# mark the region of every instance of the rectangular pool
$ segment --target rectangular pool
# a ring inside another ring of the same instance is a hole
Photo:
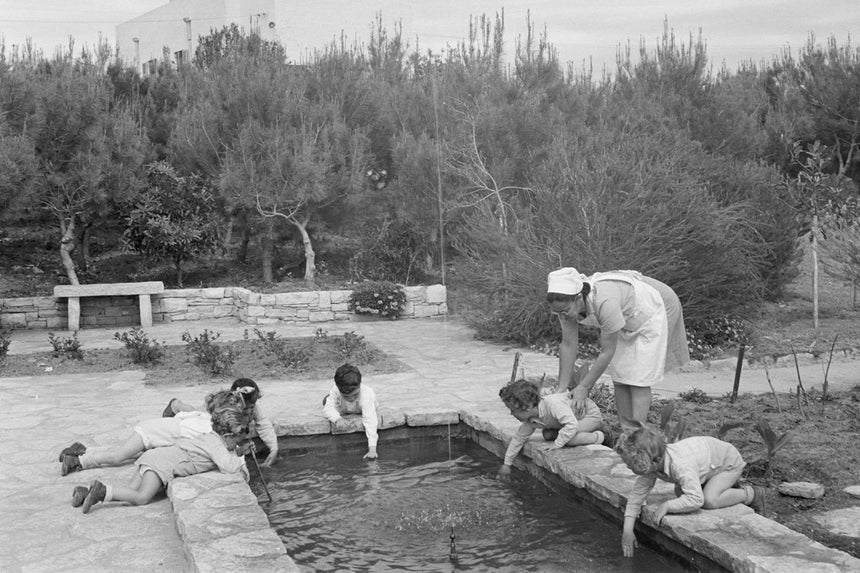
[[[362,434],[281,439],[282,452],[276,465],[264,470],[273,500],[270,504],[253,467],[251,486],[294,561],[306,572],[442,572],[446,571],[539,572],[627,572],[668,573],[686,571],[679,563],[641,546],[633,559],[622,557],[620,545],[621,528],[576,499],[572,491],[555,491],[516,468],[508,484],[496,478],[500,459],[465,437],[400,431],[396,438],[380,441],[380,460],[368,461],[361,459],[367,448]]]

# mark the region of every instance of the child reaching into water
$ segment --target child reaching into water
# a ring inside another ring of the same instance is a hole
[[[221,391],[208,395],[206,399],[206,411],[193,411],[181,412],[172,418],[160,418],[144,421],[134,427],[132,434],[121,446],[105,450],[89,451],[81,442],[76,442],[63,450],[60,456],[62,476],[78,471],[97,467],[122,465],[129,462],[143,452],[153,448],[173,445],[179,438],[193,438],[212,431],[210,411],[215,407],[233,403],[239,408],[243,407],[242,397],[237,392]]]
[[[535,430],[539,428],[543,430],[544,438],[554,442],[548,449],[557,449],[561,447],[604,443],[605,435],[600,429],[603,424],[603,418],[597,405],[591,400],[587,399],[585,415],[580,419],[575,416],[572,407],[572,399],[568,393],[551,394],[542,396],[537,384],[521,379],[502,387],[499,392],[499,396],[515,418],[522,423],[508,445],[499,473],[503,478],[510,474],[512,463]]]
[[[633,426],[620,437],[615,448],[628,468],[639,476],[628,499],[625,511],[622,538],[623,556],[631,557],[638,545],[634,533],[635,522],[648,495],[653,488],[658,478],[675,484],[677,498],[661,503],[654,512],[654,522],[659,525],[666,513],[683,513],[695,511],[700,508],[715,509],[740,504],[750,505],[758,514],[765,511],[764,488],[746,484],[737,488],[737,483],[746,464],[737,449],[731,444],[709,436],[690,437],[668,445],[663,434],[638,422],[632,422]]]
[[[323,410],[325,417],[338,429],[342,423],[342,414],[361,414],[368,442],[368,452],[364,455],[364,459],[377,459],[378,424],[376,399],[374,391],[368,386],[362,383],[362,375],[358,368],[346,362],[336,370],[334,377],[334,384],[329,393],[323,400]]]
[[[212,432],[201,434],[194,438],[180,438],[172,445],[151,449],[142,454],[135,463],[137,470],[128,486],[115,485],[96,480],[88,487],[78,486],[73,490],[72,507],[82,506],[83,513],[88,513],[97,502],[120,501],[136,505],[147,505],[158,492],[165,488],[172,479],[204,472],[217,468],[224,473],[241,473],[247,482],[249,475],[243,456],[249,448],[238,444],[248,439],[250,418],[240,403],[228,401],[214,405],[211,414]]]
[[[255,381],[248,378],[239,378],[232,383],[231,390],[239,392],[245,401],[246,407],[252,415],[251,436],[258,436],[263,442],[267,449],[266,459],[260,464],[264,467],[269,467],[276,460],[278,453],[278,438],[272,422],[265,414],[258,401],[263,395]],[[184,412],[195,411],[194,407],[189,404],[175,398],[170,400],[163,413],[163,417],[172,417],[177,416]]]

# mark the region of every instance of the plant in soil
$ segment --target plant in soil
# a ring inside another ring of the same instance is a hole
[[[128,331],[121,333],[115,333],[114,338],[122,343],[129,354],[134,364],[149,364],[157,362],[164,356],[164,343],[160,344],[156,341],[150,340],[144,331],[139,327],[135,327]]]

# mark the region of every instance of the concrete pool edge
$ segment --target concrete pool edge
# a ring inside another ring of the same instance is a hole
[[[758,515],[745,506],[667,516],[662,526],[655,527],[648,506],[644,510],[638,535],[648,537],[671,551],[689,553],[682,557],[705,570],[724,570],[744,572],[777,573],[816,571],[839,572],[860,571],[860,561],[846,553],[825,546],[776,522]],[[285,547],[269,523],[256,497],[240,477],[209,472],[172,481],[168,489],[168,496],[173,505],[177,529],[192,571],[206,572],[213,571],[298,572],[299,568],[287,554]],[[554,475],[580,491],[585,502],[589,498],[605,512],[615,511],[619,524],[626,498],[635,478],[612,450],[603,446],[588,446],[545,452],[539,447],[542,443],[538,436],[527,444],[517,462],[518,466],[533,474],[535,467]],[[478,434],[486,434],[496,445],[478,442],[497,455],[517,427],[493,412],[441,411],[404,411],[381,409],[382,429],[462,424]],[[279,437],[331,434],[330,424],[321,418],[313,417],[304,422],[277,426]],[[659,483],[649,500],[650,507],[674,495],[672,487]],[[350,431],[362,432],[359,419]]]

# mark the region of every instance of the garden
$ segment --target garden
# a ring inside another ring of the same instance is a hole
[[[597,78],[589,70],[567,70],[554,58],[551,43],[537,35],[516,47],[512,67],[503,66],[502,21],[483,18],[469,41],[445,56],[409,52],[405,40],[379,26],[365,45],[332,47],[300,66],[285,61],[283,47],[229,27],[200,38],[193,60],[176,68],[164,63],[146,77],[112,59],[107,45],[80,58],[0,50],[0,309],[7,298],[50,295],[54,285],[161,280],[169,288],[241,285],[262,293],[354,288],[380,280],[389,285],[446,284],[450,314],[468,324],[480,339],[556,353],[560,330],[543,301],[547,271],[571,264],[584,273],[631,267],[673,286],[683,303],[694,359],[733,357],[741,348],[755,360],[806,352],[822,356],[860,350],[860,315],[855,294],[860,283],[860,145],[857,140],[860,50],[830,41],[734,70],[712,70],[703,38],[679,43],[668,26],[656,47],[620,57],[616,73]],[[723,434],[750,458],[749,479],[770,485],[784,479],[819,481],[829,493],[815,501],[773,496],[772,517],[858,556],[855,540],[829,537],[809,517],[820,510],[852,503],[840,490],[851,483],[858,468],[857,390],[827,393],[812,383],[794,395],[741,396],[734,404],[692,390],[674,404],[673,421],[684,420],[687,433]],[[50,333],[53,353],[0,358],[0,377],[141,368],[155,385],[177,375],[202,381],[238,373],[264,380],[315,377],[348,358],[371,374],[407,369],[353,333],[334,336],[321,329],[307,340],[284,340],[276,332],[250,328],[242,341],[221,342],[218,332],[187,333],[183,346],[169,347],[134,329],[116,332],[122,350],[87,349],[64,333]],[[401,302],[387,297],[356,300],[354,309],[391,317]],[[2,355],[14,333],[0,323]]]

